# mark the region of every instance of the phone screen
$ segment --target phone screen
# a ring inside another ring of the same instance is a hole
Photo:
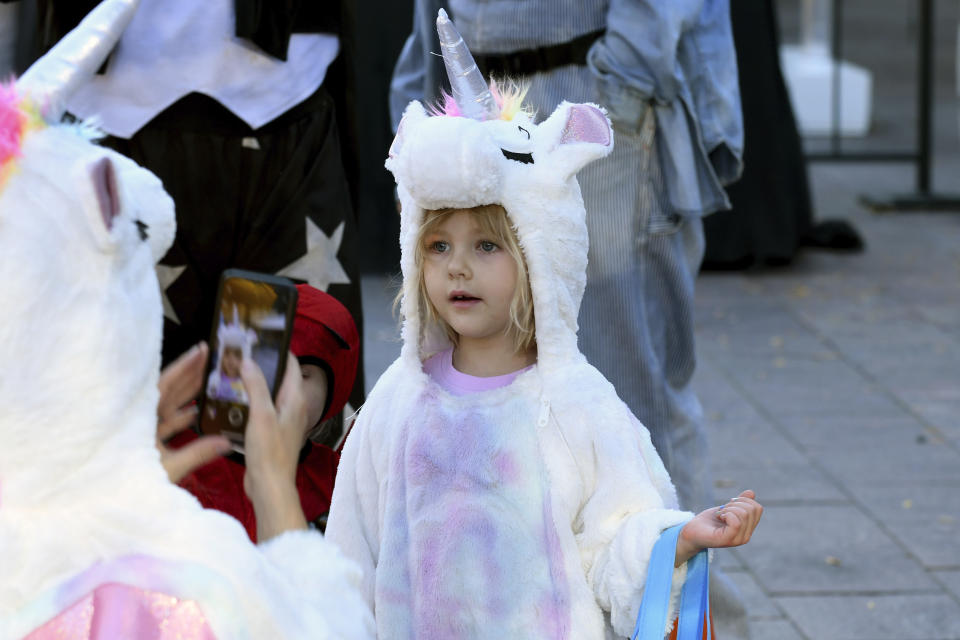
[[[227,270],[221,279],[210,340],[210,356],[203,393],[199,429],[204,434],[223,434],[241,451],[249,410],[249,396],[240,376],[240,368],[244,358],[251,358],[258,364],[266,379],[267,385],[275,398],[283,376],[297,298],[297,290],[290,281],[278,277],[237,270]]]

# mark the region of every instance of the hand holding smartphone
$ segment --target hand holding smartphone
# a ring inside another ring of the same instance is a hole
[[[235,269],[223,272],[219,286],[210,338],[210,355],[207,366],[198,427],[202,434],[222,434],[228,438],[236,451],[243,453],[244,434],[249,413],[249,396],[240,377],[240,368],[244,358],[251,358],[260,366],[274,400],[281,383],[286,364],[297,301],[297,289],[291,281],[280,277]]]

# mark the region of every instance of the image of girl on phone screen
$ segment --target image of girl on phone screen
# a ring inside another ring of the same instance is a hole
[[[217,365],[210,374],[207,384],[207,395],[210,399],[245,405],[249,403],[249,399],[240,377],[240,368],[244,357],[250,357],[251,348],[256,339],[256,333],[243,326],[235,314],[234,321],[228,325],[221,323],[217,333],[218,350]]]

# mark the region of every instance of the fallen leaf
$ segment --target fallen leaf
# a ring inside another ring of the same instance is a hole
[[[869,610],[874,610],[876,605],[874,601],[871,600],[866,602],[866,608]]]
[[[912,500],[910,499],[906,499],[902,501],[901,505],[903,509],[911,509],[913,505]]]
[[[780,336],[774,335],[769,340],[769,345],[774,348],[782,348],[784,344],[784,339]]]
[[[825,559],[826,564],[830,566],[841,566],[841,561],[839,558],[832,556],[827,556]]]

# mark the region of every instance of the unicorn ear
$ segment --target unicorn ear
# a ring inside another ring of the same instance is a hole
[[[608,155],[613,149],[613,133],[611,123],[601,108],[592,104],[574,104],[562,102],[550,117],[538,126],[538,146],[551,157],[550,161],[558,171],[566,178],[570,177],[591,161]]]
[[[589,104],[571,104],[567,109],[567,116],[566,121],[559,144],[590,143],[600,145],[608,150],[612,148],[612,132],[611,125],[605,114],[599,107]]]
[[[426,111],[423,106],[419,101],[414,100],[408,105],[398,126],[396,134],[388,152],[388,159],[393,159],[400,155],[403,147],[405,135],[405,131],[409,130],[411,123],[422,120],[428,117]]]

